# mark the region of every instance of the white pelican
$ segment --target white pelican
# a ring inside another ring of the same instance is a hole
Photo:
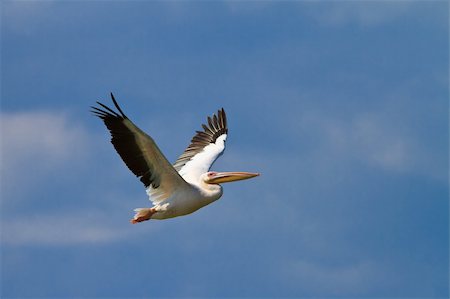
[[[170,164],[151,137],[138,128],[123,112],[111,92],[111,98],[118,112],[97,101],[101,107],[92,107],[92,113],[102,119],[112,136],[111,142],[120,156],[127,166],[141,181],[145,185],[148,196],[153,205],[152,207],[135,209],[135,216],[129,221],[133,224],[151,219],[164,219],[187,215],[219,199],[223,192],[220,183],[248,179],[259,175],[258,173],[240,172],[215,172],[209,170],[216,159],[224,152],[228,129],[225,112],[222,107],[217,114],[207,118],[209,125],[202,125],[204,131],[197,131],[190,144],[184,152],[176,161],[174,165]]]

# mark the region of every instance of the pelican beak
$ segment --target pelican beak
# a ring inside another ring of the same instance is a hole
[[[213,184],[217,184],[222,183],[235,181],[249,179],[260,175],[259,173],[241,172],[215,172],[217,173],[212,173],[208,178],[207,183]]]

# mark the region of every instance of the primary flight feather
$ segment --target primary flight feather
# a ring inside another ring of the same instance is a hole
[[[111,134],[111,142],[118,153],[127,166],[140,180],[144,185],[153,207],[135,209],[135,216],[130,220],[132,224],[151,219],[164,219],[187,215],[219,199],[223,192],[220,183],[248,179],[259,175],[258,173],[242,172],[214,172],[209,170],[216,159],[223,153],[228,132],[226,115],[223,108],[211,117],[207,118],[208,125],[202,124],[203,131],[197,131],[191,142],[184,152],[172,166],[162,153],[152,138],[136,126],[124,113],[111,92],[111,99],[117,111],[97,101],[98,107],[92,107],[92,113],[102,119]]]

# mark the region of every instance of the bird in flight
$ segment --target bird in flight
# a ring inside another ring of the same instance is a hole
[[[111,98],[117,112],[98,101],[98,107],[92,106],[92,113],[102,119],[111,135],[111,142],[118,153],[127,166],[140,180],[144,184],[146,191],[153,206],[148,208],[141,208],[135,209],[135,216],[129,221],[134,224],[151,219],[165,219],[187,215],[219,199],[223,193],[221,183],[236,181],[257,177],[259,173],[241,172],[224,172],[208,171],[217,158],[223,153],[228,132],[226,115],[223,108],[211,117],[207,118],[207,125],[202,124],[203,131],[197,131],[191,142],[184,152],[172,166],[160,150],[153,139],[134,124],[124,113],[111,92]]]

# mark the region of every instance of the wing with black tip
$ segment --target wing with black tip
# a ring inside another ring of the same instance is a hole
[[[139,178],[146,188],[156,189],[165,194],[164,198],[167,198],[175,189],[180,188],[189,187],[189,185],[178,173],[161,152],[154,140],[135,125],[123,112],[112,94],[111,95],[112,100],[118,112],[97,101],[98,107],[92,107],[92,113],[102,119],[111,134],[111,142],[118,153],[129,169]]]
[[[226,115],[223,108],[211,117],[207,117],[207,125],[202,124],[203,131],[197,131],[191,142],[182,155],[177,160],[174,165],[174,167],[185,179],[187,175],[197,176],[208,171],[214,162],[223,152],[225,148],[225,142],[228,132]]]

